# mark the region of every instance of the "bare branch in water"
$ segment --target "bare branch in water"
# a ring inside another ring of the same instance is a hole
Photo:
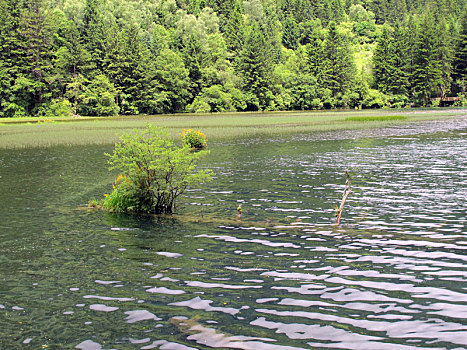
[[[337,211],[336,218],[336,225],[339,225],[344,206],[348,196],[350,194],[351,190],[351,183],[350,176],[347,169],[346,171],[345,171],[345,172],[347,179],[345,184],[345,188],[343,193],[343,197],[340,206]]]

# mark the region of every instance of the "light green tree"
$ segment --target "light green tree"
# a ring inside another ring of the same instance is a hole
[[[170,137],[167,131],[154,126],[149,125],[139,133],[136,129],[131,133],[121,135],[112,154],[106,154],[109,158],[110,169],[117,169],[122,175],[114,185],[114,191],[103,201],[103,206],[110,210],[117,211],[145,212],[159,214],[172,214],[176,208],[177,199],[182,195],[189,186],[198,186],[201,182],[209,181],[212,177],[211,172],[205,169],[197,170],[197,163],[200,158],[208,154],[207,150],[192,152],[189,145],[177,146],[174,139]]]

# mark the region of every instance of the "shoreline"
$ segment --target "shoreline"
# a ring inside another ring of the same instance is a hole
[[[133,116],[78,118],[35,119],[23,118],[6,122],[0,119],[0,149],[34,148],[39,147],[113,144],[118,138],[118,134],[136,129],[142,128],[149,123],[168,129],[175,138],[180,131],[186,128],[198,129],[204,132],[210,140],[215,140],[239,137],[272,136],[302,133],[383,128],[388,126],[408,124],[434,120],[461,119],[467,117],[467,108],[451,109],[437,109],[401,110],[393,110],[301,111],[246,113],[195,114],[147,115]]]

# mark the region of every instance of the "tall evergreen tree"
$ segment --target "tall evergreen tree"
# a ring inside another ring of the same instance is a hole
[[[25,112],[20,106],[13,102],[14,98],[14,93],[12,87],[17,76],[18,72],[21,68],[18,61],[19,55],[21,54],[20,45],[20,39],[18,36],[20,12],[20,0],[0,0],[0,117],[7,117],[17,115]]]
[[[16,64],[19,68],[13,89],[15,93],[15,99],[22,104],[27,113],[39,113],[42,105],[50,100],[51,96],[49,86],[51,79],[52,62],[54,57],[52,37],[53,33],[49,14],[44,11],[43,2],[40,0],[29,0],[25,5],[20,12],[18,31],[20,43],[19,48],[22,52],[17,58]]]
[[[335,22],[331,21],[327,28],[327,34],[324,43],[324,50],[323,73],[322,81],[325,86],[331,90],[334,97],[344,94],[352,87],[353,81],[356,74],[356,70],[352,55],[352,49],[349,40],[343,35],[339,33],[338,28]]]
[[[135,26],[130,26],[120,33],[116,32],[114,44],[112,48],[108,53],[105,61],[106,65],[105,72],[115,86],[117,92],[118,102],[121,113],[126,114],[155,113],[160,108],[153,100],[153,95],[157,94],[159,86],[155,77],[155,66],[149,49],[144,41],[139,28]]]
[[[249,94],[248,110],[261,110],[267,107],[270,97],[269,84],[270,86],[271,58],[267,49],[267,45],[263,34],[258,25],[254,22],[251,26],[247,27],[245,35],[245,43],[238,59],[237,69],[241,76],[242,80],[242,89]]]
[[[322,32],[322,28],[319,22],[313,22],[313,27],[309,30],[307,41],[309,42],[306,46],[306,65],[308,73],[316,77],[317,81],[322,84],[323,70],[324,50]]]
[[[466,90],[467,78],[467,5],[464,10],[461,22],[462,27],[460,33],[456,51],[455,53],[454,68],[454,72],[453,77],[456,81],[456,83],[462,93],[465,94]]]
[[[422,18],[418,26],[417,35],[414,52],[414,65],[412,79],[416,102],[426,106],[430,104],[430,100],[434,96],[442,82],[442,75],[441,64],[438,53],[438,33],[434,18],[428,11]]]
[[[103,13],[103,0],[86,0],[86,3],[84,11],[83,22],[81,29],[81,36],[85,48],[91,56],[89,63],[91,70],[91,77],[101,74],[104,70],[104,59],[106,55],[106,47],[108,47],[111,40],[112,39],[109,30],[110,26],[105,24]]]
[[[286,17],[284,25],[283,33],[282,42],[285,47],[289,49],[297,49],[297,48],[299,44],[300,36],[300,32],[299,27],[293,15],[291,14]]]
[[[202,88],[203,83],[202,78],[201,68],[202,48],[198,38],[193,34],[191,34],[186,42],[183,43],[183,47],[181,52],[184,62],[185,67],[189,73],[189,78],[191,83],[190,89],[190,93],[193,99],[198,95]]]
[[[384,25],[382,33],[377,43],[373,57],[373,68],[374,84],[377,89],[384,93],[394,95],[402,95],[407,96],[408,92],[408,79],[406,70],[408,62],[405,59],[404,50],[405,52],[405,43],[403,33],[403,29],[397,24],[396,27],[392,33],[387,26]]]
[[[243,14],[241,6],[240,0],[235,0],[233,6],[228,17],[226,18],[226,22],[224,28],[225,30],[224,35],[228,49],[232,52],[238,54],[241,50],[244,40],[244,23]]]
[[[391,79],[394,73],[393,63],[392,60],[394,56],[394,44],[392,39],[390,36],[389,31],[387,26],[384,26],[382,33],[380,37],[377,42],[373,57],[373,65],[374,83],[377,89],[387,94],[391,90],[393,85]]]

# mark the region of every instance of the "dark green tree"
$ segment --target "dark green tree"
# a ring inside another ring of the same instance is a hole
[[[121,114],[155,113],[159,108],[153,103],[153,97],[156,93],[159,85],[155,77],[155,70],[154,61],[148,47],[144,41],[139,28],[135,26],[130,26],[119,32],[115,26],[115,31],[113,44],[109,49],[105,61],[105,73],[110,79],[115,86],[118,93],[117,99]]]
[[[327,28],[327,34],[324,43],[324,52],[321,81],[325,87],[331,90],[333,98],[335,98],[337,104],[340,104],[343,96],[351,90],[356,74],[356,70],[352,54],[352,49],[349,40],[343,34],[339,33],[338,28],[335,22],[331,21]]]
[[[18,62],[19,57],[22,51],[20,48],[22,45],[18,36],[20,12],[20,5],[19,0],[0,0],[0,117],[7,117],[24,114],[25,112],[23,108],[14,102],[14,94],[12,87],[21,68]]]
[[[224,35],[228,49],[232,52],[237,54],[241,51],[244,41],[244,23],[243,14],[240,1],[238,0],[234,2],[229,15],[226,19],[225,24],[225,30]]]
[[[310,27],[307,39],[306,52],[307,53],[306,62],[307,72],[315,76],[318,82],[322,84],[323,71],[324,49],[323,43],[324,39],[321,25],[319,20],[315,21],[309,23],[313,24]]]
[[[300,30],[298,25],[293,15],[288,15],[285,20],[283,32],[282,42],[285,47],[289,49],[297,49],[298,45],[299,45],[300,35]]]
[[[462,25],[457,46],[455,53],[455,57],[453,65],[454,67],[453,78],[454,78],[459,89],[464,95],[466,91],[467,77],[467,7],[466,5],[462,18],[461,25]]]
[[[50,14],[44,10],[43,2],[40,0],[31,0],[25,3],[19,14],[18,30],[19,50],[16,60],[17,72],[15,82],[12,88],[14,92],[14,100],[16,100],[18,105],[22,106],[27,114],[31,114],[42,113],[42,109],[52,96],[50,88],[53,78],[51,74],[54,57],[53,43],[52,38],[53,32]]]
[[[406,53],[404,30],[400,25],[397,24],[394,30],[384,25],[382,33],[377,43],[373,57],[373,70],[374,84],[377,89],[385,94],[396,95],[402,95],[408,97],[409,86],[407,68],[409,63],[406,58],[405,51]]]
[[[392,79],[394,72],[394,65],[392,61],[394,56],[394,43],[389,33],[388,27],[384,26],[382,33],[379,39],[378,39],[376,48],[373,57],[373,65],[374,83],[377,89],[387,94],[391,89],[393,85]]]
[[[181,51],[185,67],[189,73],[189,77],[191,84],[189,91],[193,98],[197,96],[203,87],[202,73],[201,69],[202,49],[201,44],[198,39],[194,34],[191,34],[186,42],[183,43],[183,47]]]
[[[89,65],[91,70],[90,76],[92,77],[104,73],[104,61],[107,49],[111,41],[111,36],[112,26],[104,21],[103,7],[103,0],[86,0],[83,19],[83,23],[81,27],[81,34],[82,42],[85,48],[90,55]]]
[[[242,90],[246,92],[248,96],[248,110],[262,110],[268,107],[271,97],[270,87],[271,58],[267,49],[267,45],[263,34],[258,25],[254,23],[246,28],[245,41],[243,48],[238,59],[237,70],[240,74],[242,79]]]
[[[412,78],[415,99],[416,103],[426,106],[430,104],[431,99],[438,91],[440,84],[442,84],[442,73],[438,44],[438,37],[439,33],[433,16],[428,12],[422,17],[418,27],[416,40],[414,46],[414,64]]]

